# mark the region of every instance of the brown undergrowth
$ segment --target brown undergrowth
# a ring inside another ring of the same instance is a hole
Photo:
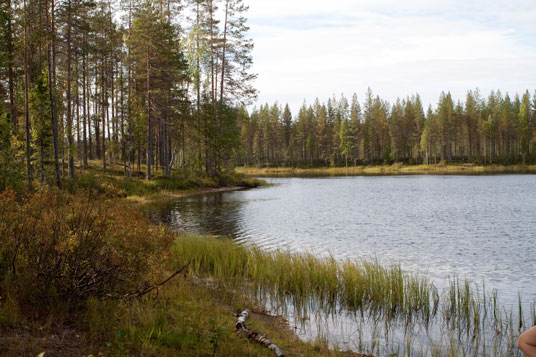
[[[148,220],[139,213],[136,206],[119,199],[108,199],[85,190],[72,194],[54,190],[45,190],[21,197],[8,190],[0,195],[0,356],[36,355],[44,351],[46,356],[231,356],[270,356],[271,352],[236,335],[234,331],[235,317],[232,313],[245,308],[255,311],[250,322],[251,327],[270,337],[289,356],[330,356],[354,354],[330,350],[325,342],[305,343],[298,339],[279,318],[263,314],[250,299],[225,289],[212,286],[204,280],[182,273],[165,284],[140,297],[130,293],[141,291],[162,281],[173,272],[178,258],[171,248],[176,235],[164,227],[151,226]]]

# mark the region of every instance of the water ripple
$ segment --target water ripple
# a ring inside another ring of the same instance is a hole
[[[496,289],[504,302],[515,302],[519,290],[529,300],[536,298],[536,246],[534,242],[536,233],[536,175],[499,175],[495,176],[432,176],[297,178],[269,179],[275,185],[259,189],[222,193],[180,200],[170,205],[155,207],[150,217],[172,225],[176,230],[232,236],[241,242],[249,242],[266,249],[279,249],[323,255],[329,254],[342,259],[376,259],[387,264],[398,263],[407,270],[427,273],[441,288],[446,278],[456,275],[480,283],[484,280],[489,288]]]

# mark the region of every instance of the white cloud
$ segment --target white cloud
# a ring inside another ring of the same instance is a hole
[[[354,91],[362,98],[368,85],[384,99],[392,102],[397,98],[419,92],[425,104],[435,104],[441,90],[450,90],[457,99],[464,99],[466,90],[479,87],[485,96],[493,88],[516,93],[536,88],[536,29],[533,24],[536,19],[536,3],[517,1],[510,2],[488,1],[465,2],[461,1],[366,1],[333,0],[329,2],[298,0],[289,1],[275,0],[255,0],[250,3],[249,22],[255,44],[254,57],[254,69],[259,75],[256,85],[260,92],[259,103],[288,102],[295,113],[304,99],[311,103],[316,96],[323,102],[334,93],[344,92],[349,97]]]

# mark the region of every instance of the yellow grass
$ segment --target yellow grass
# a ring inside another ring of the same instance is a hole
[[[363,166],[335,167],[303,168],[282,167],[272,168],[241,167],[235,168],[235,172],[250,176],[300,176],[315,175],[348,176],[357,175],[395,175],[428,174],[444,175],[453,174],[492,174],[515,173],[536,173],[536,165],[475,165],[471,164],[457,165],[446,165],[442,164],[432,165],[412,165],[395,164],[391,165]]]

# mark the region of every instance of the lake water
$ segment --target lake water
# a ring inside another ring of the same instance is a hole
[[[518,290],[527,301],[536,298],[536,175],[458,176],[424,176],[376,176],[309,178],[267,178],[272,186],[255,189],[192,197],[153,207],[152,218],[169,224],[178,231],[230,236],[239,241],[246,241],[268,249],[280,249],[326,255],[330,254],[337,258],[357,258],[376,259],[383,263],[400,263],[404,269],[427,274],[441,286],[444,280],[455,275],[479,283],[484,280],[488,288],[498,290],[504,303],[516,301]]]
[[[338,259],[375,259],[384,264],[400,264],[403,269],[430,277],[441,290],[454,277],[464,278],[480,285],[484,282],[487,290],[497,290],[501,305],[509,309],[516,303],[520,292],[525,306],[536,299],[536,175],[456,176],[422,175],[418,176],[369,176],[313,178],[267,178],[273,185],[268,187],[193,197],[150,207],[152,220],[168,223],[178,231],[230,236],[239,242],[251,243],[266,249],[280,249],[296,252],[309,252],[319,255],[331,255]]]

